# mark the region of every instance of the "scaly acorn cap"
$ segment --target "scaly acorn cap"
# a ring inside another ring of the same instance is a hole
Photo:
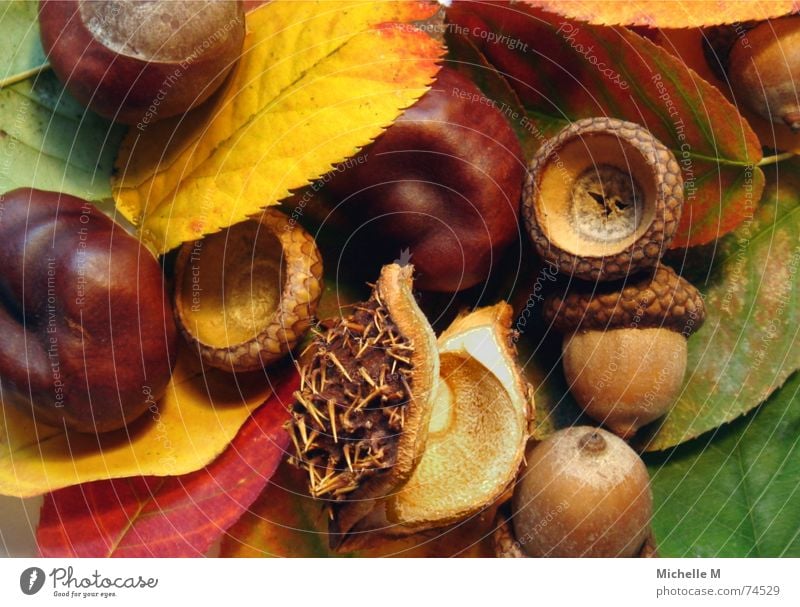
[[[659,264],[656,268],[628,281],[596,284],[590,283],[582,284],[566,293],[551,293],[544,302],[543,315],[546,322],[562,333],[567,334],[578,331],[596,330],[601,331],[618,328],[664,328],[680,333],[687,337],[701,326],[706,316],[702,297],[697,289],[667,266]]]
[[[383,267],[370,299],[356,306],[349,316],[332,321],[325,330],[320,330],[309,351],[310,357],[301,367],[301,388],[296,393],[288,427],[294,445],[293,462],[308,472],[311,497],[331,500],[330,542],[334,547],[373,507],[375,500],[386,496],[409,478],[424,450],[433,399],[439,375],[439,359],[435,335],[413,296],[412,266],[392,264]]]
[[[183,245],[176,259],[175,278],[175,317],[182,336],[208,365],[232,372],[242,372],[260,369],[282,358],[295,346],[311,325],[322,290],[322,259],[313,237],[298,224],[276,209],[265,209],[259,218],[236,224],[225,230]]]
[[[646,129],[636,124],[612,118],[600,117],[579,120],[565,128],[541,147],[529,165],[523,190],[522,213],[531,238],[539,255],[568,275],[587,280],[613,280],[657,264],[678,228],[683,200],[683,182],[680,168],[673,154]]]

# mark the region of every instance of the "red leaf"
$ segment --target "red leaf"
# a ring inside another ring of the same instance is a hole
[[[262,491],[283,457],[289,438],[282,426],[288,417],[286,405],[300,382],[293,369],[277,378],[274,395],[251,416],[225,451],[207,467],[186,475],[171,477],[137,477],[94,482],[65,488],[46,495],[37,532],[38,549],[43,557],[177,557],[201,556],[249,507]]]

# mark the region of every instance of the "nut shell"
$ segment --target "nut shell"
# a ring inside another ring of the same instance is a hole
[[[176,261],[175,313],[182,335],[208,365],[225,370],[239,372],[260,369],[287,355],[309,328],[322,292],[322,259],[313,237],[277,209],[266,209],[259,219],[232,226],[227,231],[211,235],[201,241],[184,243]],[[249,299],[257,290],[259,284],[268,281],[281,281],[275,290],[278,299],[264,317],[250,305]],[[194,301],[195,293],[204,298],[211,310],[205,317],[195,316]],[[260,256],[272,256],[276,266],[266,270],[256,267]],[[222,334],[211,339],[210,332],[204,332],[202,324],[212,322],[223,325],[216,330]],[[196,291],[194,277],[204,281],[205,272],[213,273],[221,271],[223,276],[213,276]],[[236,315],[243,317],[248,325],[243,331],[233,332]],[[225,276],[234,277],[238,274],[246,282],[237,285],[229,283]],[[209,268],[210,264],[220,263],[223,258],[225,262],[222,268]]]
[[[665,328],[688,336],[702,325],[705,315],[703,300],[698,290],[668,266],[658,265],[655,269],[632,281],[603,284],[589,284],[581,285],[566,294],[554,293],[548,296],[544,304],[543,313],[545,320],[562,333],[570,333],[574,331],[598,330],[602,331],[617,328]]]
[[[647,130],[636,124],[611,118],[602,117],[583,119],[571,124],[542,146],[530,163],[523,188],[522,213],[537,253],[566,273],[587,280],[611,280],[621,278],[634,271],[656,265],[678,227],[683,200],[683,183],[680,168],[673,154]],[[582,182],[595,176],[595,190],[582,192],[586,195],[598,196],[596,210],[591,202],[580,204]]]

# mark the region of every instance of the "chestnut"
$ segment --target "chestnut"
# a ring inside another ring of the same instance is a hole
[[[83,432],[103,432],[120,428],[154,406],[167,387],[175,360],[177,333],[159,262],[132,236],[88,202],[69,195],[30,189],[18,189],[0,196],[0,323],[0,399],[4,405],[13,405],[32,415],[34,420]]]
[[[484,96],[472,81],[452,68],[443,67],[430,91],[409,109],[353,162],[337,172],[328,184],[333,203],[339,203],[348,216],[361,224],[355,236],[369,239],[369,250],[379,264],[391,262],[406,251],[417,271],[415,286],[426,291],[456,292],[483,282],[499,261],[501,253],[518,235],[518,214],[524,168],[520,146],[515,134],[500,109]]]
[[[126,124],[138,124],[140,129],[157,120],[183,113],[203,102],[220,86],[241,52],[245,33],[244,9],[241,1],[180,0],[124,1],[103,0],[79,1],[41,0],[39,11],[40,38],[53,70],[73,96],[102,116]]]

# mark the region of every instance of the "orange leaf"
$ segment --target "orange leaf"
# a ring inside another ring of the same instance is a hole
[[[229,531],[222,543],[221,557],[318,557],[337,556],[328,550],[327,523],[324,502],[306,496],[305,475],[295,468],[285,463],[279,468],[266,489],[253,506]],[[451,556],[480,557],[493,556],[490,539],[495,510],[490,508],[482,514],[476,515],[453,527],[422,535],[411,536],[398,540],[386,541],[371,549],[350,553],[349,556],[372,557],[384,556],[407,557],[447,557]]]
[[[772,18],[788,14],[797,10],[795,0],[601,0],[523,0],[528,4],[573,19],[597,25],[618,25],[641,26],[653,28],[676,28],[709,26]]]

